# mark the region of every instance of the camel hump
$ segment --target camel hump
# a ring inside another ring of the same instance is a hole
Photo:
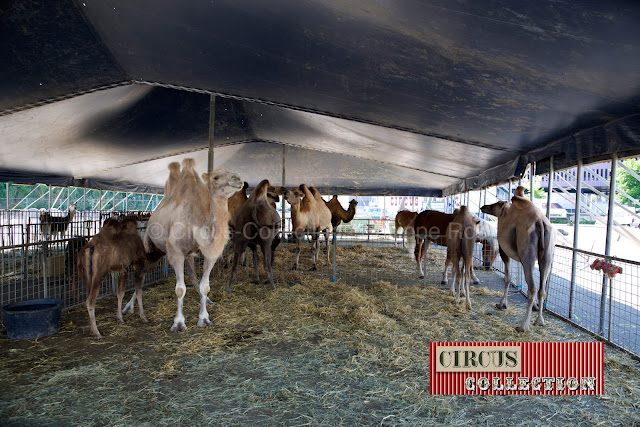
[[[180,164],[177,162],[172,162],[168,165],[168,169],[171,171],[169,172],[179,172],[180,168]]]
[[[192,158],[184,158],[182,161],[182,166],[185,168],[195,169],[195,160]]]
[[[250,196],[252,199],[265,198],[267,194],[270,187],[271,187],[269,181],[266,179],[264,179],[255,187]]]
[[[520,185],[515,189],[514,194],[514,196],[520,197],[524,197],[525,193],[525,187]]]
[[[527,208],[531,206],[531,202],[527,199],[519,196],[513,196],[511,206],[513,206],[517,209],[523,209]]]

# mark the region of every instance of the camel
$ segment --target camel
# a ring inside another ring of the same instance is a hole
[[[50,212],[46,211],[41,212],[39,216],[41,227],[41,233],[46,240],[49,240],[59,234],[63,237],[76,212],[77,203],[72,203],[64,216],[52,216]]]
[[[305,184],[301,184],[299,188],[290,190],[285,193],[285,198],[291,206],[292,227],[296,240],[296,260],[292,269],[297,271],[299,264],[299,258],[301,250],[301,241],[305,231],[312,233],[313,237],[313,266],[310,271],[317,270],[317,266],[319,247],[318,237],[320,232],[325,234],[327,254],[327,264],[330,264],[329,241],[329,231],[331,227],[331,212],[324,202],[320,204]]]
[[[469,283],[473,264],[473,252],[477,236],[477,226],[479,219],[472,215],[468,210],[467,206],[462,206],[454,212],[454,216],[447,228],[446,234],[447,254],[445,265],[445,275],[448,263],[453,263],[453,278],[450,289],[450,296],[455,296],[455,303],[459,304],[461,294],[466,297],[466,308],[471,311],[471,307]],[[460,267],[460,261],[462,261],[462,270]]]
[[[341,222],[348,223],[354,218],[356,212],[357,200],[353,199],[349,202],[349,206],[348,210],[344,210],[338,200],[338,195],[333,195],[332,199],[325,203],[331,212],[332,217],[331,220],[334,232]]]
[[[539,310],[535,325],[544,327],[543,310],[546,293],[545,286],[549,278],[552,264],[556,238],[555,230],[548,219],[531,201],[524,197],[524,187],[518,186],[510,203],[506,201],[501,201],[481,207],[482,212],[496,216],[498,220],[497,234],[500,250],[500,255],[505,265],[505,285],[503,297],[496,307],[500,309],[507,309],[508,288],[510,283],[509,272],[509,263],[511,259],[521,262],[528,287],[528,303],[526,312],[521,325],[516,328],[517,331],[526,332],[530,330],[531,313],[535,304],[536,287],[533,274],[536,260],[538,262],[540,277],[537,306]]]
[[[476,241],[477,242],[482,244],[482,254],[483,266],[486,268],[492,265],[499,251],[497,236],[497,229],[495,225],[483,219],[478,218],[472,215],[478,222],[477,228]],[[450,264],[449,259],[446,260],[441,284],[446,285],[448,284],[447,270]],[[474,267],[472,266],[471,273],[474,281],[478,279],[474,271]],[[474,284],[478,284],[480,282],[474,282]]]
[[[233,194],[228,200],[229,222],[229,226],[233,226],[234,218],[237,211],[248,199],[246,192],[249,186],[248,182],[245,181],[242,188]]]
[[[186,157],[183,161],[179,180],[175,189],[162,206],[156,209],[149,220],[144,240],[145,248],[149,251],[154,247],[165,253],[176,274],[176,285],[175,289],[178,305],[171,332],[184,331],[186,326],[182,308],[186,289],[184,278],[184,258],[199,250],[204,257],[203,275],[199,284],[200,308],[198,326],[202,328],[211,324],[206,306],[209,289],[209,276],[216,261],[220,257],[229,238],[228,221],[229,223],[228,199],[233,193],[241,189],[243,184],[239,176],[224,169],[217,169],[210,173],[202,173],[203,183],[195,169],[195,160]]]
[[[405,240],[406,228],[409,224],[419,213],[407,210],[401,210],[396,214],[395,221],[394,244],[397,248],[397,234],[399,229],[401,228],[403,229],[402,240],[402,245],[404,249],[406,246]]]
[[[120,272],[117,295],[117,319],[118,323],[124,323],[123,315],[133,310],[133,301],[137,298],[141,321],[148,322],[144,312],[142,301],[142,287],[146,271],[155,265],[162,256],[159,252],[146,252],[142,240],[137,231],[137,221],[135,217],[125,217],[123,218],[109,218],[98,233],[84,246],[79,250],[76,259],[78,275],[84,278],[88,290],[86,304],[89,316],[91,333],[98,339],[103,338],[97,327],[95,317],[95,303],[103,278],[109,271]],[[125,291],[126,269],[129,265],[133,265],[135,272],[135,291],[131,300],[122,311],[122,301]]]
[[[270,203],[268,192],[271,187],[268,180],[263,180],[252,192],[248,199],[238,210],[235,217],[233,241],[234,251],[234,258],[230,280],[225,292],[231,292],[233,282],[235,278],[240,257],[249,243],[253,244],[255,274],[253,283],[259,283],[259,278],[257,256],[257,245],[261,247],[264,259],[264,267],[267,274],[271,289],[275,289],[273,278],[273,265],[274,255],[271,250],[274,239],[279,232],[281,223],[281,219],[275,208]]]

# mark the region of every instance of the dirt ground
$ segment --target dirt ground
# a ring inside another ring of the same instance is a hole
[[[518,334],[514,329],[524,311],[523,299],[514,295],[510,309],[500,311],[494,308],[501,293],[494,287],[501,282],[494,272],[478,272],[481,281],[494,285],[472,287],[473,312],[456,305],[439,282],[443,253],[430,252],[428,285],[382,281],[354,286],[345,280],[334,283],[306,271],[290,272],[292,260],[291,246],[280,250],[276,266],[277,290],[248,282],[241,271],[231,294],[221,293],[228,280],[227,270],[217,269],[212,280],[210,315],[212,327],[196,328],[199,305],[191,286],[184,303],[188,330],[182,333],[169,332],[176,307],[173,278],[145,289],[144,300],[149,324],[142,324],[136,312],[121,325],[115,322],[115,297],[107,297],[97,303],[97,323],[106,339],[97,341],[89,335],[88,317],[84,306],[64,311],[61,331],[41,340],[16,341],[0,336],[0,419],[3,425],[149,425],[469,425],[486,424],[513,425],[629,425],[640,423],[640,363],[618,350],[605,346],[605,394],[601,396],[478,396],[434,396],[429,394],[428,345],[433,341],[594,341],[591,337],[548,315],[546,327],[533,327],[530,333]],[[361,268],[394,268],[413,274],[414,264],[396,248],[338,247],[338,256]]]

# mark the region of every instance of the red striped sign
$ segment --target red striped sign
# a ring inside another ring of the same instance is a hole
[[[430,393],[445,395],[504,395],[508,394],[525,395],[597,395],[603,393],[603,343],[593,342],[544,343],[528,342],[515,342],[507,343],[485,342],[460,343],[450,342],[431,342],[430,347]]]

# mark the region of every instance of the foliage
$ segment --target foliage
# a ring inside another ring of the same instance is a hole
[[[632,174],[621,168],[619,168],[617,174],[616,185],[634,199],[640,200],[640,182]],[[636,159],[625,160],[623,164],[640,176],[640,160]],[[618,200],[622,203],[628,205],[634,205],[633,201],[626,197],[621,195],[617,195]]]

